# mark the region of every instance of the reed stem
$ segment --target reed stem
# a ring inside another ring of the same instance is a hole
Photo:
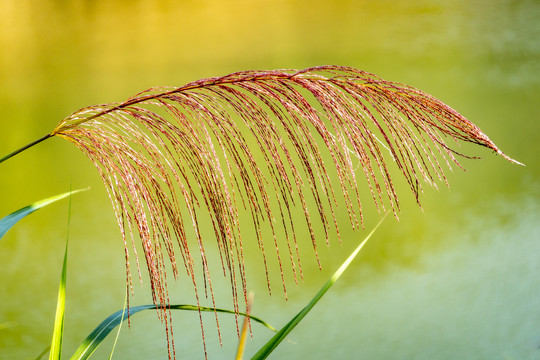
[[[53,136],[53,134],[48,134],[30,143],[11,153],[7,155],[0,159],[0,163],[1,163],[16,155],[25,150]]]

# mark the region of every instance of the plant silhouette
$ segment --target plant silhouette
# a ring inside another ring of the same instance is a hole
[[[488,147],[511,162],[480,129],[457,112],[437,99],[413,87],[384,80],[372,74],[352,68],[337,66],[321,66],[303,70],[247,71],[196,81],[181,87],[168,88],[158,87],[141,92],[123,102],[87,107],[68,116],[50,134],[3,158],[0,162],[27,148],[53,136],[61,137],[76,145],[95,164],[107,189],[124,242],[128,284],[131,284],[130,261],[133,255],[141,278],[135,239],[140,237],[149,274],[154,303],[161,306],[160,315],[169,328],[170,314],[164,304],[168,304],[166,265],[170,265],[174,277],[179,276],[178,255],[193,286],[199,303],[196,262],[200,261],[203,271],[205,292],[215,305],[206,247],[208,235],[200,227],[202,217],[209,215],[213,236],[220,251],[222,270],[230,280],[235,312],[239,310],[239,299],[247,300],[247,277],[245,266],[243,229],[245,220],[239,213],[248,213],[258,246],[261,250],[269,289],[270,279],[267,263],[271,247],[279,266],[285,295],[285,257],[295,278],[303,276],[297,239],[298,231],[308,231],[316,257],[318,243],[323,239],[327,242],[333,231],[339,236],[337,209],[348,212],[350,226],[360,229],[363,225],[362,203],[365,190],[379,210],[392,209],[396,217],[399,211],[398,197],[391,172],[401,173],[418,203],[423,184],[447,183],[443,169],[463,156],[447,144],[448,140],[456,144],[462,141]],[[294,211],[303,213],[303,222],[294,221]],[[193,234],[196,245],[188,243],[189,234]],[[278,245],[283,239],[286,246],[285,251]]]

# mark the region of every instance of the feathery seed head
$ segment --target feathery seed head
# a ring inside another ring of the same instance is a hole
[[[127,275],[130,282],[128,242],[132,242],[139,268],[134,242],[136,237],[141,238],[155,304],[168,304],[166,262],[171,263],[174,277],[179,275],[177,257],[181,257],[184,268],[197,293],[195,263],[200,260],[204,273],[204,286],[213,296],[212,283],[200,219],[208,213],[221,258],[223,272],[229,277],[236,311],[239,297],[247,301],[247,287],[240,211],[247,209],[262,253],[268,279],[267,257],[272,240],[286,291],[282,258],[287,258],[296,277],[301,271],[296,232],[303,228],[309,233],[316,253],[315,226],[323,226],[327,243],[332,229],[339,230],[336,214],[338,206],[347,211],[351,225],[356,228],[363,224],[362,202],[359,189],[366,185],[378,209],[392,208],[396,216],[399,209],[398,197],[389,166],[397,166],[417,200],[423,182],[433,185],[446,179],[440,159],[448,165],[453,162],[459,165],[455,155],[461,155],[447,145],[446,139],[475,143],[491,149],[509,160],[480,129],[454,110],[426,93],[409,86],[388,81],[356,69],[337,66],[322,66],[303,70],[243,71],[222,77],[199,80],[178,88],[153,88],[135,95],[124,102],[90,107],[78,111],[61,122],[52,134],[65,138],[81,149],[97,167],[108,191],[126,248]],[[300,209],[305,220],[303,225],[292,220],[294,209]],[[282,233],[288,248],[282,253],[278,244]],[[194,233],[195,247],[188,240],[187,229]],[[270,227],[271,235],[263,236],[263,226]],[[167,308],[163,307],[161,315],[167,321]],[[333,181],[331,174],[337,174],[337,182]]]

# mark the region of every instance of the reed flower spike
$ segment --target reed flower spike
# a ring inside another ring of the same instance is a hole
[[[399,210],[398,198],[391,173],[396,171],[403,175],[417,201],[424,183],[447,182],[443,169],[462,156],[452,147],[463,141],[487,147],[511,162],[480,129],[457,112],[437,99],[413,87],[384,80],[372,74],[352,68],[337,66],[321,66],[303,70],[247,71],[196,81],[183,86],[170,88],[156,87],[140,93],[123,102],[87,107],[67,117],[49,134],[21,150],[55,135],[74,144],[90,158],[98,170],[108,191],[126,248],[127,276],[131,285],[129,260],[134,256],[139,268],[139,261],[134,244],[136,237],[141,239],[155,304],[168,304],[166,265],[170,264],[174,278],[180,274],[178,256],[197,293],[196,261],[203,268],[205,293],[213,299],[212,282],[206,250],[209,235],[199,226],[202,215],[210,218],[213,235],[220,252],[223,271],[229,279],[236,311],[241,298],[247,303],[247,276],[244,264],[243,212],[249,214],[268,278],[267,257],[276,256],[285,292],[284,271],[293,271],[295,278],[301,275],[300,256],[297,245],[297,235],[301,230],[310,235],[315,255],[322,237],[327,243],[331,232],[340,233],[336,207],[347,211],[350,225],[359,229],[363,224],[362,201],[364,188],[379,210],[391,208],[396,216]],[[298,210],[305,220],[299,223],[292,219]],[[167,308],[162,308],[161,317],[168,322]],[[316,229],[324,229],[324,234],[316,234]],[[190,236],[196,240],[195,245],[188,240]],[[278,245],[283,239],[285,251]]]

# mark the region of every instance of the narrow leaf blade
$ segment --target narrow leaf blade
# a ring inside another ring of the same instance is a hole
[[[114,328],[119,325],[122,321],[127,319],[127,316],[124,316],[124,310],[119,310],[108,317],[91,332],[88,336],[81,344],[70,359],[73,360],[83,360],[88,359],[97,348],[105,339]],[[170,305],[171,310],[201,311],[206,312],[217,312],[231,314],[235,314],[235,311],[217,308],[199,307],[193,305]],[[144,310],[155,310],[159,307],[155,305],[141,305],[129,309],[129,315],[132,316],[137,313]],[[249,316],[251,320],[259,323],[271,330],[275,332],[278,330],[261,319],[260,318],[242,313],[238,314],[242,316]]]
[[[63,335],[64,328],[65,308],[66,289],[67,261],[67,254],[68,246],[66,241],[66,246],[63,264],[60,284],[59,288],[53,333],[49,358],[51,360],[60,360],[61,358]]]
[[[71,194],[74,194],[79,192],[89,190],[87,189],[80,189],[53,196],[36,202],[30,205],[24,207],[6,216],[0,220],[0,239],[6,234],[8,230],[15,225],[18,221],[37,210],[43,207],[67,197]]]
[[[385,215],[374,228],[357,247],[339,268],[330,278],[306,306],[269,340],[252,358],[252,360],[261,360],[267,358],[269,354],[273,351],[311,310],[327,291],[339,278],[344,272],[357,255],[359,252],[381,224],[388,214],[388,211]]]
[[[67,227],[67,232],[64,256],[61,276],[58,295],[54,326],[49,356],[49,360],[61,360],[64,328],[65,313],[66,291],[67,268],[67,264],[69,241],[69,233],[71,217],[71,196],[73,192],[71,191],[64,196],[69,196],[68,216]],[[38,202],[38,206],[44,206],[53,201],[59,200],[57,199],[50,200],[50,198]]]

